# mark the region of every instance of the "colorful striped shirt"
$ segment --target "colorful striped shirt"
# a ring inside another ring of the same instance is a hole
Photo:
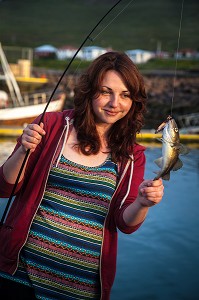
[[[27,242],[21,253],[19,267],[12,279],[27,285],[33,287],[37,298],[46,300],[57,299],[78,300],[96,299],[100,299],[100,277],[99,272],[100,258],[103,235],[103,227],[110,203],[113,194],[116,186],[117,166],[111,160],[110,155],[104,163],[96,167],[88,167],[73,162],[67,159],[62,155],[60,162],[56,168],[55,164],[51,169],[43,199],[32,224]],[[9,276],[3,276],[9,278]]]

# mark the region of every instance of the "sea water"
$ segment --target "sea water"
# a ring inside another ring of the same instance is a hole
[[[190,300],[199,299],[199,149],[191,149],[190,153],[185,156],[180,156],[184,164],[182,169],[171,173],[170,181],[164,181],[165,188],[164,195],[162,202],[155,206],[150,208],[147,218],[140,228],[134,233],[130,235],[125,235],[119,232],[119,239],[117,269],[116,277],[112,291],[111,300]],[[158,148],[148,147],[146,151],[146,156],[147,160],[146,167],[145,178],[149,179],[154,177],[153,171],[158,169],[154,163],[154,159],[160,157],[162,150]]]
[[[144,223],[135,233],[128,235],[119,232],[117,271],[115,280],[111,295],[111,300],[194,300],[199,299],[199,149],[191,148],[189,154],[185,156],[180,156],[184,164],[183,168],[175,172],[171,173],[170,181],[164,181],[165,191],[162,203],[150,208],[148,215]],[[154,163],[155,159],[161,156],[161,148],[154,147],[149,144],[146,150],[146,165],[145,178],[150,179],[154,178],[154,173],[158,168]],[[0,141],[0,165],[11,152],[16,142],[11,140],[5,141]],[[1,200],[0,210],[3,211],[4,200]]]

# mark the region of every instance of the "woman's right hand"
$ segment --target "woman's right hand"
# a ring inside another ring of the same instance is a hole
[[[42,138],[45,134],[44,127],[44,125],[41,121],[40,125],[36,124],[30,124],[23,130],[22,139],[22,148],[25,153],[28,149],[30,149],[30,153],[34,152],[39,143],[41,142]]]

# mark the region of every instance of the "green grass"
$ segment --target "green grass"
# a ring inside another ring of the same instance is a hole
[[[137,66],[141,71],[156,70],[175,70],[176,61],[173,59],[152,59],[145,64],[141,64]],[[34,63],[33,67],[39,67],[48,69],[59,70],[63,71],[67,66],[69,62],[69,60],[65,61],[61,61],[54,59],[36,59],[32,62]],[[178,60],[177,63],[177,70],[194,71],[198,71],[199,69],[199,60]],[[87,68],[90,63],[85,61],[75,60],[70,67],[70,72],[75,72],[80,71],[86,68]]]
[[[35,47],[44,44],[51,44],[57,47],[64,45],[73,45],[78,47],[87,35],[99,20],[116,1],[110,0],[36,0],[32,1],[22,0],[5,0],[0,3],[0,42],[5,46],[12,46]],[[106,25],[129,3],[129,0],[123,0],[115,9],[103,22],[92,35],[94,39],[93,44],[105,47],[112,47],[117,50],[124,50],[140,48],[155,51],[159,40],[163,50],[174,52],[177,46],[177,42],[181,7],[182,0],[135,0],[105,29]],[[188,48],[197,49],[199,45],[199,29],[198,22],[199,0],[186,0],[184,3],[184,9],[180,42],[180,48]],[[99,37],[95,38],[99,33]]]
[[[177,66],[176,65],[176,60],[174,59],[152,59],[145,64],[141,64],[139,67],[139,69],[144,70],[175,70],[175,67],[177,67],[177,71],[178,70],[193,71],[198,71],[199,69],[199,60],[178,60],[177,62]]]
[[[67,66],[69,64],[70,60],[66,60],[48,59],[37,59],[33,60],[33,67],[45,68],[47,69],[60,70],[64,70]],[[81,61],[77,59],[72,63],[72,64],[70,68],[70,72],[76,72],[77,70],[81,70],[87,68],[90,63],[91,62]]]

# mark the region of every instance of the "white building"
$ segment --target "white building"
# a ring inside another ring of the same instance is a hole
[[[149,51],[138,49],[134,49],[136,50],[129,50],[125,52],[131,59],[134,63],[138,64],[141,63],[145,63],[149,60],[154,57],[154,53]]]
[[[194,59],[199,57],[199,53],[195,50],[191,49],[182,49],[177,52],[179,53],[174,53],[174,58],[183,59]]]
[[[54,55],[56,55],[57,48],[53,47],[55,46],[49,45],[44,45],[40,46],[34,49],[34,52],[37,57],[46,57]]]
[[[69,59],[73,58],[73,57],[77,51],[78,49],[75,47],[68,45],[61,47],[57,49],[56,54],[58,59],[61,60]],[[80,50],[77,55],[76,57],[81,59],[82,57],[82,50]]]
[[[107,52],[107,49],[101,47],[95,46],[89,46],[87,47],[83,47],[82,50],[82,59],[84,60],[91,61],[103,54]]]

